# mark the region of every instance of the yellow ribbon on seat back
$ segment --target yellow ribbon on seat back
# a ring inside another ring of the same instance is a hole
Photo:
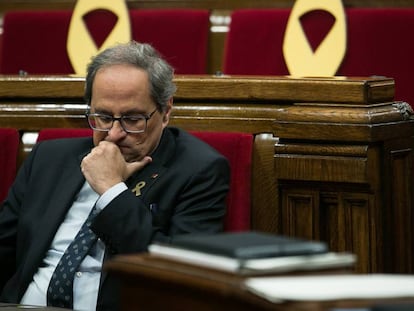
[[[76,74],[83,75],[86,73],[86,65],[90,62],[91,58],[104,49],[118,43],[124,43],[131,40],[131,31],[130,20],[127,6],[124,0],[78,0],[73,12],[69,28],[67,42],[67,50],[70,61]],[[84,22],[83,16],[97,9],[102,9],[112,11],[117,17],[117,21],[114,27],[107,37],[102,45],[98,48]]]
[[[345,12],[341,0],[296,0],[289,17],[285,33],[283,47],[283,52],[286,64],[290,74],[294,76],[334,76],[336,73],[345,55],[346,49],[346,21]],[[325,10],[332,14],[335,18],[335,22],[327,35],[315,51],[313,51],[308,41],[301,25],[300,18],[304,14],[314,10]]]

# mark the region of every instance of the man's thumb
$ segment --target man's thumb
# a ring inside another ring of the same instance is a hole
[[[127,163],[127,174],[128,174],[127,178],[129,177],[136,172],[140,170],[148,164],[152,162],[152,158],[149,156],[145,156],[142,160],[134,162]]]

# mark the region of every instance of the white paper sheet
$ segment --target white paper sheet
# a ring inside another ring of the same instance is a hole
[[[288,300],[299,301],[317,301],[347,299],[399,298],[403,298],[414,297],[414,275],[374,274],[334,275],[312,276],[272,277],[261,277],[247,278],[244,285],[252,292],[273,302],[279,302]]]

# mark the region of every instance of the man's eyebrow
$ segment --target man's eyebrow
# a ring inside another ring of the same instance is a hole
[[[108,111],[104,109],[95,108],[94,111],[96,113],[104,114],[109,115],[110,115],[112,114]]]
[[[136,115],[144,115],[148,114],[144,111],[135,109],[131,109],[121,113],[122,116],[126,116],[131,115],[129,116]],[[113,115],[114,114],[110,111],[105,109],[99,108],[94,109],[94,110],[96,114],[97,113],[109,115]]]
[[[133,109],[131,110],[130,110],[123,112],[123,115],[138,115],[136,114],[141,115],[146,114],[146,112],[141,110]]]

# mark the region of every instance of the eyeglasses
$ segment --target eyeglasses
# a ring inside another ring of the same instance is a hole
[[[108,115],[97,113],[91,113],[87,112],[86,116],[89,126],[94,130],[99,131],[106,132],[110,131],[113,126],[114,121],[119,121],[124,131],[128,133],[141,133],[145,131],[147,127],[147,122],[154,114],[157,110],[157,108],[148,115],[137,114],[139,115],[128,115],[119,117],[115,117]]]

